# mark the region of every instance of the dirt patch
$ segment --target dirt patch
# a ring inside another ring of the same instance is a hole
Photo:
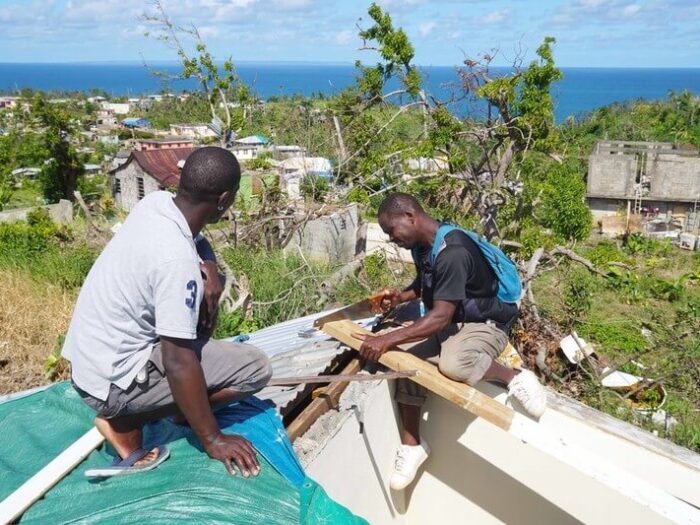
[[[72,313],[77,292],[69,292],[57,286],[43,284],[39,284],[16,272],[0,271],[0,296],[2,300],[0,307],[0,395],[18,391],[48,383],[43,367],[46,360],[56,346],[58,337],[66,332]]]

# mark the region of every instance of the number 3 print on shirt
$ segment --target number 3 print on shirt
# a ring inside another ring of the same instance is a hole
[[[187,283],[186,288],[189,293],[189,297],[186,297],[185,302],[186,306],[190,308],[190,309],[194,309],[196,304],[197,290],[197,284],[195,280],[191,280]]]

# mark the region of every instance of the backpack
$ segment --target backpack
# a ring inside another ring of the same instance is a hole
[[[442,224],[437,231],[430,254],[431,269],[443,244],[445,235],[454,230],[459,230],[466,234],[479,248],[482,254],[496,276],[499,283],[497,294],[497,298],[504,303],[516,303],[521,299],[523,291],[519,274],[516,265],[500,249],[485,238],[474,232],[466,230],[450,224]],[[413,250],[414,261],[418,264],[418,257],[417,250]]]

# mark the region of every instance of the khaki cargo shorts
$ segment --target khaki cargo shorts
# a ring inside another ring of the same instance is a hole
[[[272,374],[272,370],[267,356],[255,346],[227,341],[210,339],[198,339],[193,342],[193,348],[201,364],[209,394],[227,387],[240,392],[241,398],[259,391],[267,384]],[[159,341],[154,346],[151,356],[147,364],[147,375],[142,382],[134,381],[127,390],[123,390],[112,383],[107,400],[103,401],[94,397],[78,388],[74,383],[73,386],[86,403],[101,416],[108,419],[114,417],[147,412],[166,406],[175,404],[162,361],[161,346]]]
[[[451,379],[473,385],[481,380],[493,361],[502,353],[508,342],[507,334],[492,323],[455,323],[436,334],[410,348],[409,352],[438,366],[441,373]],[[397,402],[407,405],[422,406],[426,399],[427,391],[424,387],[408,379],[397,379],[395,398]]]

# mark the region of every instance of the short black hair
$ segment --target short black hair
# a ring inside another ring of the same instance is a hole
[[[378,211],[378,216],[395,216],[403,214],[407,212],[422,213],[423,209],[419,202],[412,196],[408,194],[400,192],[396,192],[388,195],[381,204]]]
[[[235,156],[229,151],[220,147],[209,146],[197,149],[187,157],[181,173],[178,192],[185,194],[190,201],[197,202],[213,201],[226,191],[237,191],[240,184],[241,173],[240,166]]]

